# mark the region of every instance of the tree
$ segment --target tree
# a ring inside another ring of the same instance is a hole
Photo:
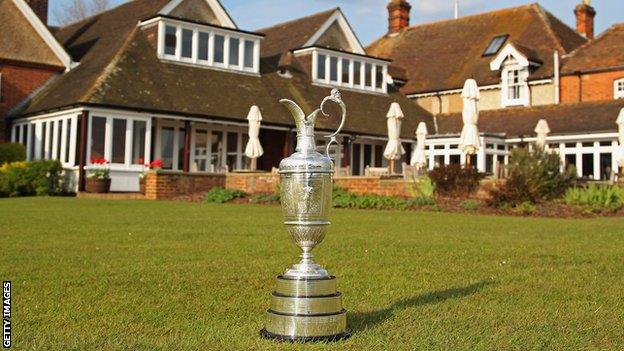
[[[59,25],[65,25],[79,21],[109,9],[111,5],[111,0],[68,0],[55,9],[55,16]]]

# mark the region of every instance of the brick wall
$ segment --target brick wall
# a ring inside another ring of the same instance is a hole
[[[146,198],[151,200],[170,199],[183,195],[206,192],[215,187],[225,187],[225,174],[199,174],[171,172],[162,171],[160,172],[151,172],[147,174],[145,179],[146,193]]]
[[[9,136],[4,134],[7,128],[5,121],[6,114],[14,107],[24,100],[34,91],[42,86],[51,78],[58,73],[58,70],[52,69],[29,67],[10,64],[0,62],[1,85],[0,90],[0,142],[8,140]]]
[[[382,179],[378,177],[341,177],[334,180],[335,185],[346,191],[358,194],[368,194],[385,196],[406,197],[411,197],[413,182],[402,179]]]
[[[235,189],[242,190],[249,194],[266,194],[275,193],[277,190],[279,182],[279,174],[267,173],[228,173],[225,182],[225,187],[228,189]]]
[[[624,78],[624,70],[617,71],[594,73],[581,75],[579,81],[579,76],[565,76],[561,78],[561,102],[597,101],[614,100],[614,80]]]

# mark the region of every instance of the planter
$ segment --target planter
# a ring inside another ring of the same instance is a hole
[[[145,177],[144,179],[144,177],[139,179],[139,192],[143,195],[147,194],[146,193]]]
[[[91,193],[108,193],[110,190],[111,183],[111,179],[88,178],[87,177],[85,187],[85,191]]]

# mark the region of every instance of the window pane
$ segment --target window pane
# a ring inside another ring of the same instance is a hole
[[[372,145],[368,144],[364,144],[364,166],[374,166],[372,162]]]
[[[33,160],[35,156],[35,142],[36,137],[35,130],[35,124],[30,124],[32,125],[29,125],[30,134],[31,136],[29,144],[30,146],[29,160]],[[26,135],[27,137],[29,133],[27,131]]]
[[[317,79],[320,79],[325,80],[326,78],[326,55],[320,54],[318,54],[317,61]]]
[[[582,171],[582,175],[583,177],[593,179],[594,168],[593,157],[594,159],[593,154],[583,154],[582,157],[583,164]]]
[[[375,145],[375,162],[374,166],[377,167],[382,167],[383,165],[383,149],[382,145]]]
[[[349,84],[349,72],[350,60],[346,59],[343,58],[342,63],[342,83],[347,84]]]
[[[146,121],[138,121],[134,120],[133,123],[133,131],[132,154],[132,164],[144,164],[145,151],[146,131]]]
[[[193,171],[207,171],[206,167],[207,163],[206,156],[207,158],[207,149],[208,135],[206,130],[201,130],[197,129],[195,133],[195,140],[194,163],[194,167]]]
[[[105,138],[106,118],[102,117],[92,117],[91,136],[91,146],[90,155],[91,159],[104,158]]]
[[[338,79],[338,58],[336,57],[330,57],[330,81],[337,81]]]
[[[237,162],[236,164],[237,156],[238,133],[228,132],[227,135],[227,164],[230,170],[237,168]]]
[[[365,86],[368,87],[372,87],[372,64],[366,63],[365,66]]]
[[[21,128],[23,128],[19,125],[15,127],[15,139],[16,143],[20,143],[20,138]]]
[[[181,56],[187,58],[192,58],[192,53],[193,35],[193,31],[188,29],[183,29],[182,32],[182,45]]]
[[[174,128],[162,128],[161,143],[161,159],[163,163],[163,169],[172,169],[173,161],[173,154],[174,132]]]
[[[379,65],[377,65],[376,68],[376,88],[377,88],[381,89],[383,86],[383,78],[384,80],[383,71],[383,67]]]
[[[237,38],[230,38],[229,47],[229,65],[238,65],[239,63],[239,46],[240,40]]]
[[[28,134],[29,128],[29,124],[28,126],[27,124],[22,126],[23,132],[23,139],[22,137],[23,143],[22,143],[26,148],[28,144],[28,140],[29,132]]]
[[[47,124],[48,123],[44,122],[42,124],[42,137],[40,141],[40,143],[41,153],[40,158],[44,159],[45,157],[45,147],[47,139]]]
[[[361,85],[361,62],[357,61],[354,61],[353,63],[354,77],[354,85]]]
[[[219,131],[213,131],[211,138],[211,164],[215,169],[208,171],[217,171],[223,164],[222,158],[223,152],[223,133]]]
[[[353,164],[352,162],[353,175],[361,175],[360,162],[360,144],[354,143],[352,146],[352,154]]]
[[[63,120],[58,120],[56,123],[58,128],[57,131],[57,139],[56,158],[57,160],[61,160],[62,140],[62,136],[63,136],[62,132]]]
[[[65,139],[66,137],[65,152],[65,159],[64,161],[69,164],[70,156],[71,134],[72,125],[72,121],[71,119],[67,119],[65,123],[67,124]]]
[[[184,155],[185,135],[185,129],[179,129],[178,134],[178,170],[183,170],[184,162]]]
[[[126,134],[126,120],[120,119],[113,119],[113,129],[112,152],[112,163],[117,163],[121,164],[125,163]]]
[[[224,37],[220,35],[215,35],[214,38],[214,46],[215,44],[214,52],[214,56],[213,61],[217,63],[224,63]]]
[[[198,36],[198,59],[200,60],[207,61],[209,56],[209,35],[208,33],[200,32]]]
[[[253,68],[254,64],[254,42],[252,41],[247,41],[249,40],[245,41],[244,52],[244,66],[248,68]]]
[[[177,41],[176,36],[176,27],[170,26],[166,26],[165,31],[165,54],[170,55],[175,55],[176,53],[176,45]]]

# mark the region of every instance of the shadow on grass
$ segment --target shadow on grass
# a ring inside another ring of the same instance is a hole
[[[349,327],[356,333],[375,326],[382,323],[393,315],[397,311],[408,308],[439,303],[449,299],[466,297],[478,292],[488,285],[495,283],[491,281],[482,281],[477,283],[472,284],[465,287],[453,288],[440,291],[436,291],[421,295],[415,296],[411,298],[397,301],[387,308],[368,312],[356,312],[348,314]]]

